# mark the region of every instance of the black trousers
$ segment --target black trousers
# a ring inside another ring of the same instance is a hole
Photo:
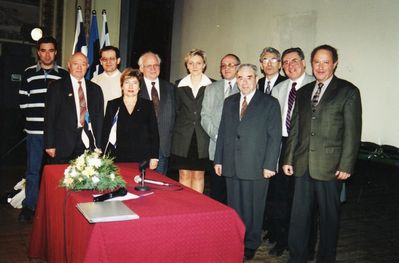
[[[288,240],[290,253],[290,258],[288,262],[307,262],[309,234],[312,226],[312,220],[314,217],[314,207],[317,206],[318,210],[319,218],[320,236],[317,257],[317,262],[329,263],[330,262],[335,262],[336,250],[338,236],[340,209],[340,194],[342,186],[342,182],[337,180],[323,181],[312,179],[307,171],[303,177],[295,177],[295,188],[291,215],[289,236]]]
[[[249,180],[242,180],[235,177],[226,177],[227,197],[228,205],[236,211],[244,223],[246,228],[245,239],[245,248],[256,249],[260,246],[262,241],[261,239],[264,210],[264,204],[266,199],[269,182],[269,179]]]

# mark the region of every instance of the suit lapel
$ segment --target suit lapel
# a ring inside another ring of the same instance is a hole
[[[337,78],[334,76],[325,91],[325,92],[322,97],[320,101],[317,106],[318,108],[319,106],[321,107],[325,104],[326,104],[333,99],[336,94],[337,88]]]
[[[68,115],[71,116],[73,122],[76,124],[77,122],[76,104],[75,101],[75,94],[74,94],[72,82],[70,77],[66,77],[68,78],[65,78],[67,89],[65,89],[66,94],[65,92],[66,101],[68,106],[66,107],[70,108],[71,112],[75,113],[73,114]]]
[[[150,98],[148,92],[147,87],[144,80],[142,80],[141,84],[140,95],[142,98],[147,99],[149,100]]]

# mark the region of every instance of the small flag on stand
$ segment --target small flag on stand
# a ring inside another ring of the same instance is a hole
[[[118,108],[116,113],[115,114],[112,122],[112,126],[110,132],[107,144],[105,149],[104,154],[107,153],[108,148],[109,144],[112,144],[116,149],[117,135],[117,123],[118,119],[119,111],[120,108]]]
[[[91,80],[94,76],[98,75],[99,71],[100,64],[99,63],[99,51],[100,49],[99,38],[97,22],[96,11],[94,10],[93,9],[92,13],[90,30],[88,48],[88,54],[87,54],[90,67],[89,68],[86,74],[86,79]]]
[[[85,35],[83,21],[81,8],[82,7],[78,6],[77,11],[77,18],[75,34],[75,38],[73,46],[72,53],[73,54],[77,52],[81,52],[86,55],[87,55],[87,50],[86,37]]]

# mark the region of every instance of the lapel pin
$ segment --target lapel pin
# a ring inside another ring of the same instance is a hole
[[[74,95],[71,93],[68,94],[69,98],[70,97]]]

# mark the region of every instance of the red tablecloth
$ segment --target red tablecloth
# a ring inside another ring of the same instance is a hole
[[[153,189],[154,194],[137,199],[123,202],[141,217],[136,220],[104,223],[90,224],[75,207],[77,203],[92,201],[92,191],[69,192],[58,186],[67,165],[49,165],[44,168],[38,203],[32,231],[32,236],[29,252],[30,257],[43,259],[49,262],[187,262],[242,262],[243,257],[245,228],[239,217],[234,210],[190,189],[186,188],[180,191],[165,191]],[[127,183],[129,191],[135,194],[133,176],[139,174],[137,164],[118,164],[120,171]],[[172,183],[177,183],[166,177],[151,171],[147,171],[147,178]]]

